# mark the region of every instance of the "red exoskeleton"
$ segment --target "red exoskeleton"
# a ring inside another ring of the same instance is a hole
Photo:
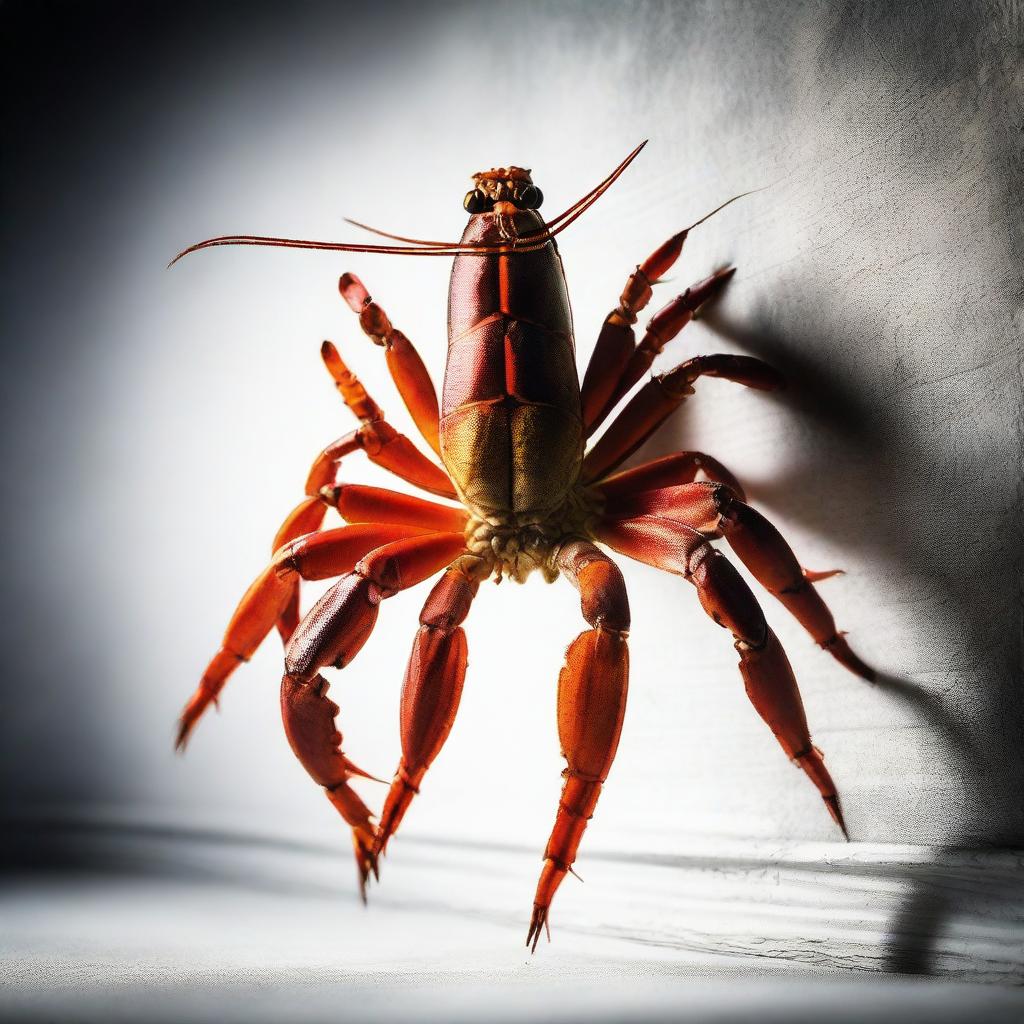
[[[747,695],[788,756],[803,769],[845,835],[837,790],[811,738],[791,665],[749,587],[711,541],[723,537],[756,579],[794,615],[818,644],[855,673],[870,680],[874,672],[851,651],[813,584],[832,573],[805,572],[776,528],[746,502],[742,486],[710,455],[686,450],[619,472],[619,468],[687,398],[700,376],[717,376],[767,391],[783,386],[780,373],[754,357],[699,355],[644,383],[587,451],[588,439],[645,374],[655,358],[734,273],[723,269],[684,291],[656,314],[637,343],[633,326],[652,297],[652,287],[678,261],[690,227],[672,236],[635,269],[601,330],[581,387],[577,376],[570,305],[555,237],[602,195],[640,151],[638,147],[610,176],[556,219],[546,223],[537,211],[543,197],[525,169],[513,167],[478,173],[464,203],[471,216],[460,243],[429,242],[389,235],[390,244],[363,245],[245,236],[216,237],[185,251],[229,243],[455,257],[450,283],[448,354],[441,402],[416,350],[352,273],[341,276],[340,291],[368,336],[383,349],[394,382],[420,432],[444,470],[393,427],[328,341],[322,358],[359,426],[326,447],[312,464],[303,499],[278,530],[270,563],[245,593],[179,725],[178,746],[182,748],[201,714],[275,626],[286,644],[281,706],[286,734],[299,760],[351,828],[362,892],[453,726],[463,685],[468,649],[462,625],[482,581],[507,575],[520,583],[537,570],[548,583],[562,576],[579,590],[586,629],[570,644],[558,683],[558,732],[568,767],[534,902],[526,943],[535,949],[556,891],[572,865],[616,752],[626,704],[630,615],[623,576],[607,549],[677,574],[694,586],[703,609],[732,634]],[[402,755],[378,822],[349,783],[363,772],[344,756],[322,668],[348,666],[372,632],[382,600],[441,573],[425,602],[403,685],[400,718]],[[358,451],[407,482],[448,502],[337,481],[341,459]],[[303,617],[299,609],[300,581],[341,577]],[[320,529],[330,507],[349,525]]]

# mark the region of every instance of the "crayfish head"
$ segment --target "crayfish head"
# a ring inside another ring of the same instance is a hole
[[[495,168],[487,171],[478,172],[473,175],[474,188],[466,194],[463,206],[471,214],[491,212],[513,213],[517,210],[537,210],[543,202],[543,193],[532,182],[529,169],[512,166]]]

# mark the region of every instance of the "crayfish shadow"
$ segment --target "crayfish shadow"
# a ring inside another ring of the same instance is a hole
[[[877,686],[886,696],[908,704],[931,733],[963,791],[959,811],[929,822],[936,865],[949,855],[1020,844],[1014,797],[1024,779],[1013,745],[1014,721],[1020,718],[1013,667],[1013,558],[1000,557],[1000,515],[1008,500],[998,487],[999,475],[944,452],[930,428],[938,396],[905,382],[897,355],[889,367],[878,352],[872,360],[864,335],[828,319],[829,302],[821,301],[822,321],[813,331],[777,330],[768,311],[744,321],[732,318],[718,305],[701,319],[709,329],[746,352],[773,364],[785,374],[790,386],[777,398],[792,413],[793,439],[779,474],[743,481],[754,503],[768,508],[782,530],[791,522],[858,553],[873,569],[880,610],[908,607],[923,596],[935,628],[953,654],[941,670],[943,687],[893,674],[879,676]],[[949,895],[908,869],[907,892],[889,922],[884,961],[891,972],[933,974],[935,942],[951,909]],[[894,649],[886,653],[903,666],[918,660],[923,652]],[[975,894],[979,901],[999,898],[995,890]],[[898,843],[906,837],[895,834],[875,838]]]
[[[829,353],[851,350],[856,343],[854,338],[801,335],[789,331],[785,336],[767,325],[743,324],[728,317],[718,304],[701,317],[704,326],[785,373],[787,387],[775,399],[793,411],[795,425],[813,424],[816,429],[813,438],[803,437],[785,453],[787,460],[779,473],[741,481],[758,500],[777,509],[787,519],[823,535],[834,533],[838,508],[836,486],[850,465],[863,467],[866,459],[894,458],[896,448],[890,444],[895,426],[886,423],[858,380],[837,372],[837,364]],[[842,517],[845,534],[856,547],[880,550],[889,558],[899,558],[899,549],[884,531],[873,530],[873,508],[891,506],[895,498],[889,473],[858,474],[858,483],[867,485],[857,517]],[[908,456],[899,458],[900,464],[913,461]],[[897,474],[904,466],[893,466]]]
[[[946,925],[957,916],[958,902],[948,890],[928,877],[928,870],[918,867],[906,876],[907,892],[888,922],[882,961],[886,970],[892,973],[928,976],[942,973],[936,969],[939,953],[937,940]],[[933,735],[943,739],[950,755],[950,762],[963,778],[983,754],[971,735],[958,721],[953,707],[939,695],[925,690],[910,680],[890,674],[880,674],[874,682],[878,688],[898,701],[909,704],[919,719],[927,725]],[[985,890],[972,893],[972,899],[992,903],[1012,896],[997,879],[991,879]],[[937,867],[948,857],[976,852],[955,842],[939,845],[934,852],[933,865]],[[954,834],[967,822],[952,825]]]
[[[887,972],[925,976],[940,976],[957,956],[945,932],[954,935],[968,933],[977,938],[984,936],[986,930],[998,933],[1000,922],[1019,921],[1024,910],[1024,887],[1021,883],[1019,857],[999,862],[999,855],[992,852],[950,843],[936,849],[931,863],[917,866],[908,892],[888,922],[881,962]],[[1009,943],[997,938],[984,952],[984,939],[978,942],[978,966],[982,974],[998,960],[1002,952],[1009,949],[1013,967],[1009,977],[1019,979],[1020,958],[1015,930]],[[949,866],[966,862],[985,865],[985,872],[968,880]],[[983,918],[987,918],[988,926],[971,926]]]

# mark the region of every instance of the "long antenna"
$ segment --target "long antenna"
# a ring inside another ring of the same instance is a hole
[[[529,252],[542,248],[590,207],[617,179],[635,158],[646,144],[646,139],[602,182],[551,222],[559,225],[552,230],[550,224],[539,232],[503,243],[466,244],[462,243],[432,242],[397,238],[412,243],[408,245],[376,245],[296,239],[251,235],[228,235],[211,238],[193,245],[180,252],[167,266],[172,266],[183,257],[202,249],[225,245],[244,245],[400,255],[448,256],[461,255],[484,255],[496,253]]]

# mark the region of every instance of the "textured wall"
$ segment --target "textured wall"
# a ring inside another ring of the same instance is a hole
[[[942,845],[1024,839],[1020,784],[1021,288],[1019,10],[1015,4],[769,4],[396,6],[373,13],[330,6],[221,12],[183,6],[171,23],[147,8],[8,6],[4,130],[13,150],[4,164],[4,638],[8,685],[0,748],[7,811],[85,812],[340,838],[337,822],[287,750],[275,708],[281,656],[273,641],[239,674],[182,762],[170,755],[173,720],[301,485],[310,457],[349,425],[316,356],[321,338],[332,337],[397,423],[408,424],[379,358],[336,297],[336,275],[354,269],[442,376],[447,262],[249,250],[207,251],[166,272],[167,258],[190,242],[225,230],[350,237],[344,214],[424,237],[458,237],[468,173],[507,161],[532,166],[553,212],[564,208],[646,136],[652,143],[613,191],[561,238],[582,361],[630,269],[667,235],[740,190],[766,186],[696,231],[663,299],[726,260],[740,269],[724,301],[669,348],[662,365],[713,349],[762,355],[792,376],[791,391],[771,398],[711,380],[644,455],[697,446],[724,460],[811,567],[848,570],[823,590],[856,649],[889,675],[873,687],[841,671],[765,596],[766,611],[794,660],[814,736],[838,781],[854,839]],[[695,837],[835,838],[812,787],[788,764],[746,702],[728,637],[704,616],[687,584],[632,565],[627,571],[634,617],[631,703],[617,763],[589,840],[595,848],[670,850]],[[541,846],[554,812],[561,766],[554,726],[554,683],[564,647],[581,627],[575,592],[533,582],[485,589],[468,619],[472,658],[460,720],[407,825],[422,833]],[[351,756],[385,775],[397,757],[397,698],[422,590],[389,601],[374,639],[334,687]],[[352,459],[345,477],[384,481]]]

